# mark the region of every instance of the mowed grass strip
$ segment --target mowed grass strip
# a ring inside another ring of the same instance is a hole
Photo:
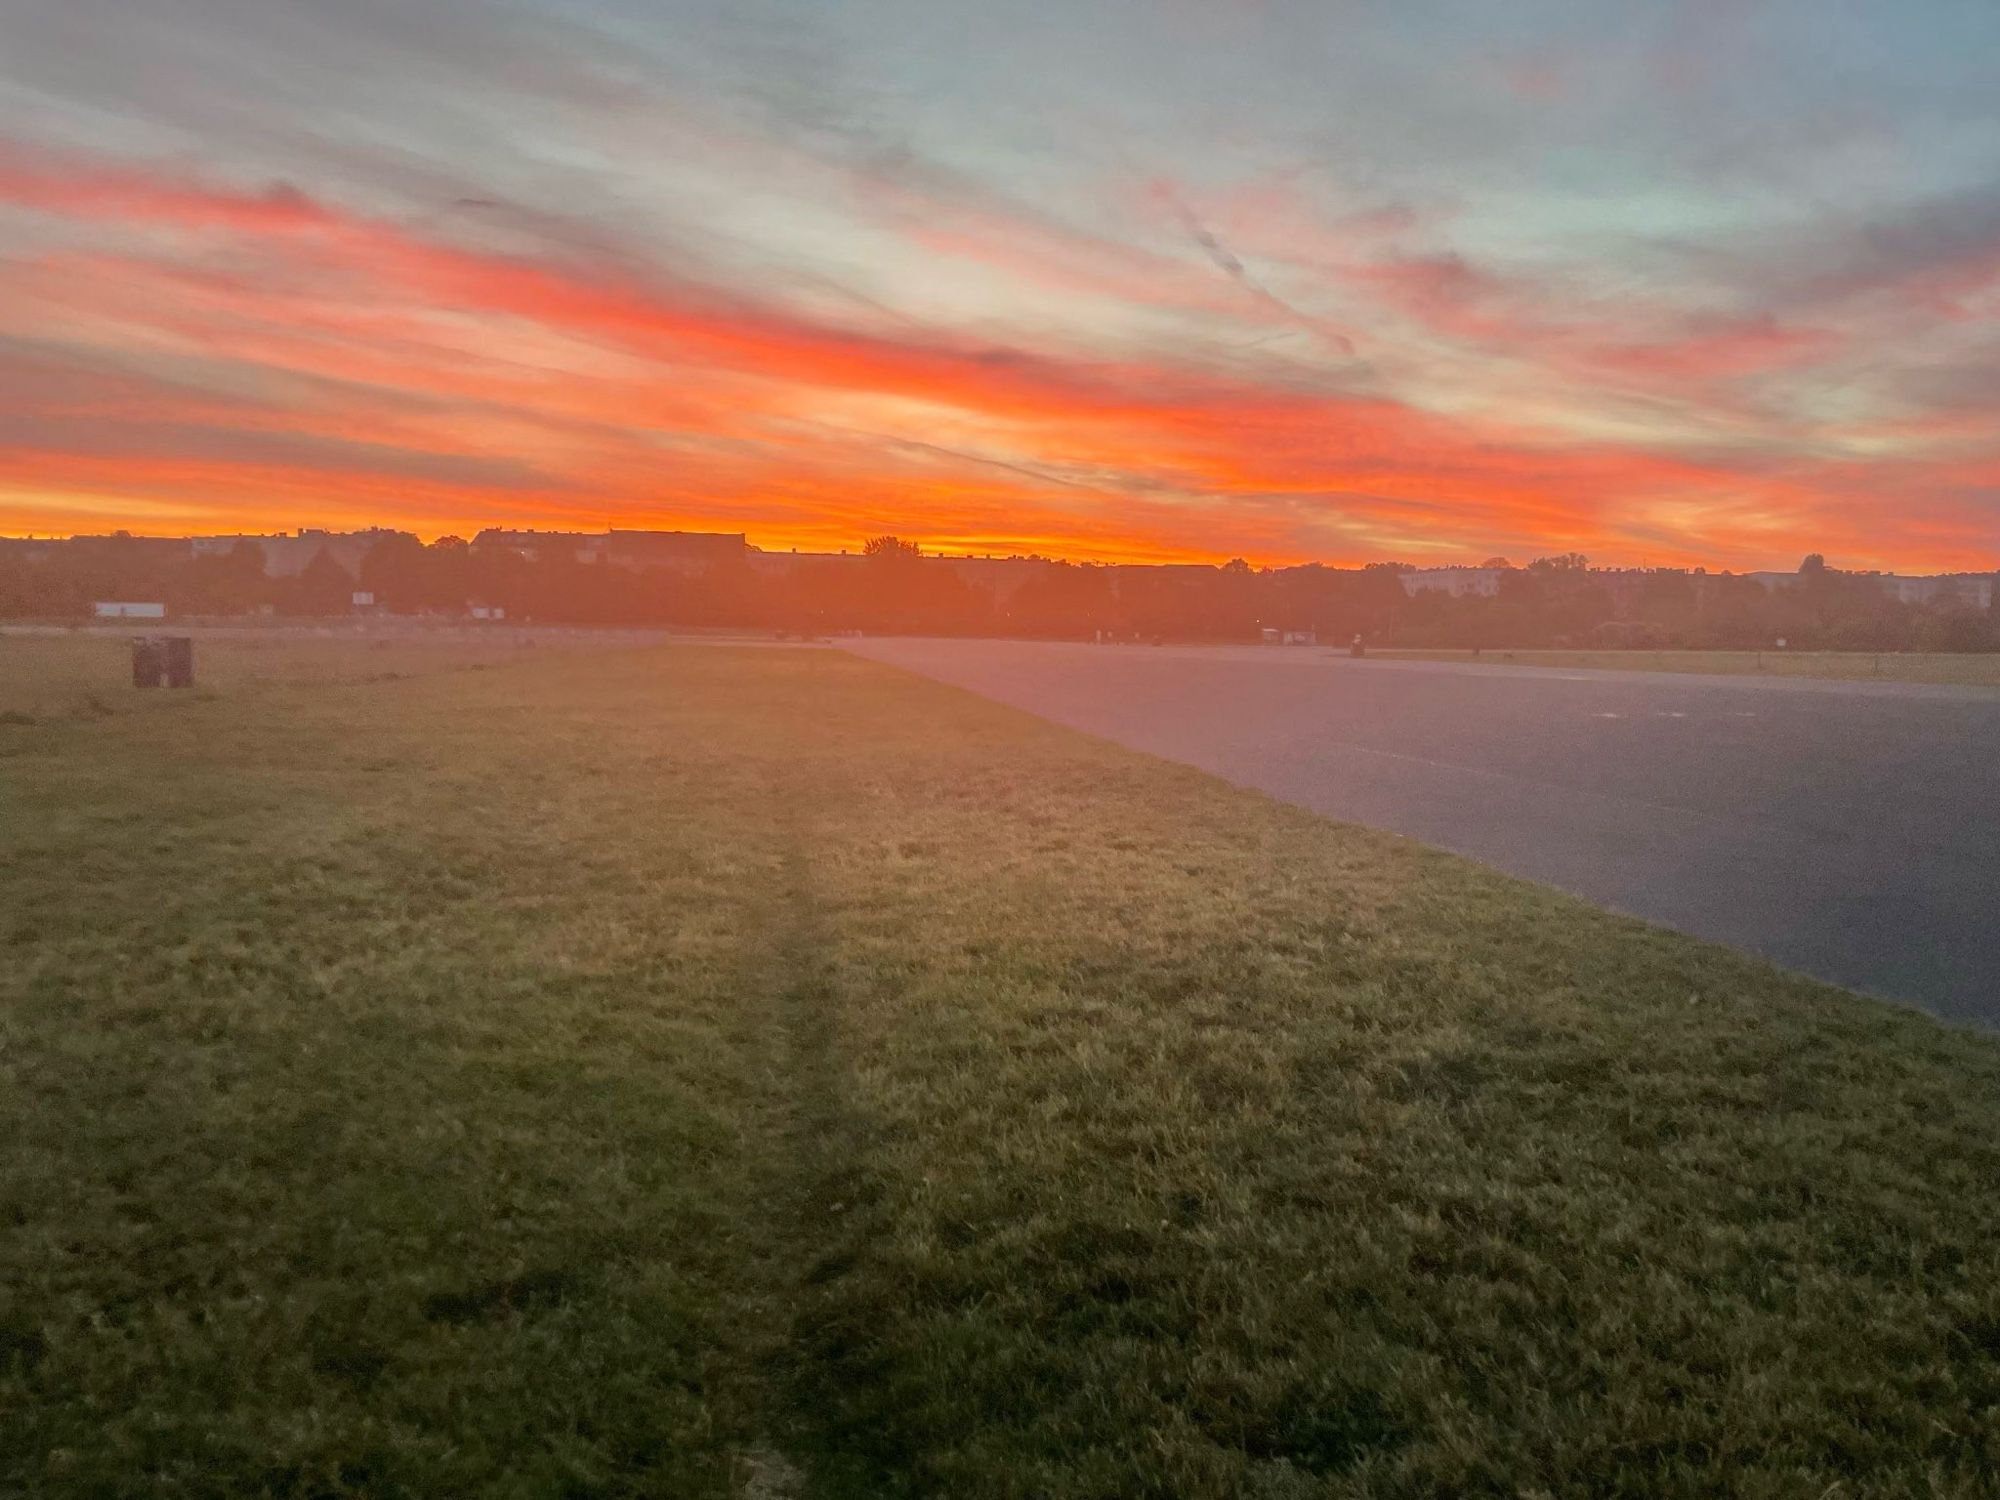
[[[255,684],[168,712],[0,726],[0,1489],[46,1494],[1277,1496],[1987,1494],[2000,1454],[2000,1047],[1387,837],[1350,829],[833,651],[689,647],[521,660],[487,670]]]
[[[1791,676],[1854,681],[1874,680],[1953,685],[2000,687],[2000,652],[1956,653],[1767,650],[1763,651],[1500,648],[1475,652],[1466,649],[1389,648],[1370,651],[1370,655],[1390,659],[1472,662],[1501,668],[1509,665],[1693,674]]]

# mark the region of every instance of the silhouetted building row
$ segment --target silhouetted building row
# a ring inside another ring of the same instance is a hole
[[[253,544],[263,553],[265,576],[273,578],[293,578],[301,575],[323,554],[351,575],[358,574],[363,558],[383,539],[407,534],[388,528],[372,528],[351,532],[336,532],[307,527],[290,534],[236,534],[190,537],[180,544],[194,557],[228,556],[240,545]]]
[[[79,619],[145,605],[172,617],[426,615],[581,623],[757,627],[822,634],[842,630],[1095,639],[1259,640],[1275,633],[1415,646],[1681,645],[1743,650],[1784,641],[1809,650],[2000,650],[2000,617],[1992,574],[1917,576],[1839,571],[1814,554],[1795,573],[1711,573],[1703,569],[1595,569],[1574,552],[1515,567],[1496,557],[1478,566],[1416,568],[1390,562],[1357,569],[1188,564],[1075,564],[1037,556],[937,555],[890,536],[850,551],[765,551],[738,534],[615,528],[600,532],[486,529],[470,543],[451,536],[427,545],[407,532],[380,529],[188,538],[85,536],[62,541],[0,539],[0,618]]]
[[[1889,598],[1912,605],[1953,606],[1985,611],[1993,606],[1996,582],[1994,573],[1973,573],[1913,576],[1874,572],[1841,572],[1838,577],[1873,581]],[[1762,570],[1736,574],[1680,569],[1588,569],[1583,576],[1611,590],[1614,598],[1644,587],[1647,581],[1664,576],[1687,577],[1698,590],[1724,579],[1749,580],[1769,590],[1790,589],[1811,575],[1805,573]],[[1497,596],[1507,575],[1522,570],[1492,565],[1408,569],[1397,575],[1407,595],[1440,594],[1456,598]]]
[[[686,572],[740,563],[753,551],[744,534],[613,528],[601,533],[545,531],[490,528],[477,533],[472,542],[474,550],[506,551],[529,561],[563,559],[585,564],[607,563],[636,568],[668,568]]]
[[[764,577],[781,577],[805,570],[854,568],[865,560],[860,550],[827,552],[768,550],[752,545],[745,534],[614,528],[598,532],[487,528],[472,538],[474,552],[511,554],[531,563],[556,560],[691,573],[743,564]],[[265,577],[295,579],[323,555],[352,576],[359,576],[364,559],[384,540],[410,535],[387,527],[346,532],[304,527],[291,533],[148,537],[124,534],[0,539],[0,550],[22,562],[43,561],[57,554],[98,553],[163,564],[192,557],[223,557],[248,543],[261,550]],[[1889,597],[1906,604],[1988,609],[1994,605],[1996,585],[1992,572],[1912,576],[1877,572],[1838,572],[1841,579],[1873,581]],[[1408,597],[1492,598],[1500,594],[1509,575],[1529,572],[1496,562],[1478,566],[1408,567],[1386,563]],[[1041,556],[927,553],[925,559],[1004,600],[1057,563]],[[1697,569],[1584,569],[1573,570],[1619,594],[1661,577],[1687,577],[1698,587],[1719,579],[1749,580],[1773,591],[1796,587],[1809,573],[1761,570],[1735,574]],[[1103,564],[1110,576],[1131,572],[1157,576],[1213,574],[1218,568],[1205,564]]]

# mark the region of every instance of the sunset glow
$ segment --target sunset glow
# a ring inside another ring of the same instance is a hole
[[[1581,5],[1463,6],[1455,23],[1301,3],[1105,5],[1022,28],[1004,7],[445,3],[198,1],[167,14],[84,0],[0,18],[0,532],[220,532],[392,524],[432,537],[485,527],[668,526],[743,531],[763,547],[837,548],[892,530],[937,548],[1141,560],[1461,562],[1581,550],[1598,562],[1789,568],[1809,549],[1852,567],[1991,570],[2000,560],[2000,119],[2000,11],[1942,4],[1922,29],[1886,6],[1870,21],[1807,4],[1660,3],[1621,17]]]

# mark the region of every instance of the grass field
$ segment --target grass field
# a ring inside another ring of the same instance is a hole
[[[410,675],[486,668],[538,650],[582,649],[523,645],[524,632],[482,640],[458,635],[432,640],[421,635],[359,639],[275,631],[196,640],[196,686],[174,691],[133,691],[129,683],[130,639],[148,633],[142,625],[117,633],[89,631],[37,633],[0,630],[0,727],[24,727],[47,721],[102,719],[113,715],[179,713],[226,695],[239,701],[244,693],[284,686],[299,688],[391,682]]]
[[[1579,904],[1396,839],[1350,829],[833,651],[706,647],[462,659],[392,651],[340,669],[217,643],[200,693],[133,701],[116,644],[8,641],[1,667],[0,887],[0,1494],[198,1496],[1853,1496],[1992,1494],[2000,1437],[2000,1045]],[[87,693],[109,711],[53,711]]]
[[[1381,649],[1369,654],[1395,659],[1479,662],[1483,665],[1520,665],[1729,675],[1756,674],[1854,680],[1872,679],[1926,683],[2000,686],[2000,653],[1901,653],[1770,651],[1609,650],[1484,650],[1476,655],[1470,650],[1420,649]]]

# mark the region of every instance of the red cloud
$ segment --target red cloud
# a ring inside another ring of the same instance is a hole
[[[296,189],[280,184],[256,195],[162,179],[139,171],[45,153],[31,153],[0,143],[0,201],[65,215],[186,228],[286,233],[335,227],[338,218]]]

